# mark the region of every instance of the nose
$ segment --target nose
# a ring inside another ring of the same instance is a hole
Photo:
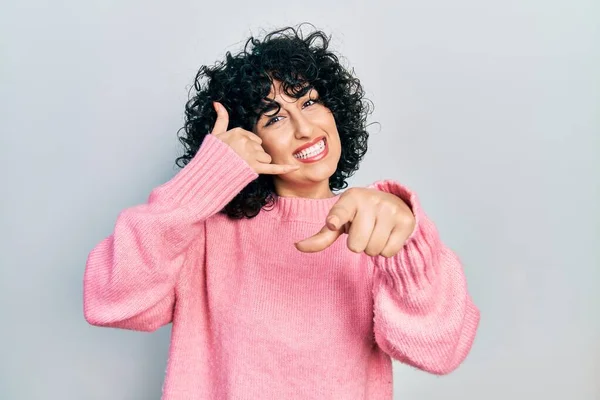
[[[299,111],[294,119],[294,134],[297,139],[304,139],[309,138],[312,136],[314,129],[314,124]]]

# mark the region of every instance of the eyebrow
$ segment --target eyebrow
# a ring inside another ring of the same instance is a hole
[[[280,111],[281,107],[280,103],[274,100],[270,100],[262,104],[264,104],[259,110],[258,120],[265,114],[271,111],[276,110]],[[297,92],[296,97],[297,95],[297,100],[303,97],[312,90],[315,88],[311,85],[307,85]]]

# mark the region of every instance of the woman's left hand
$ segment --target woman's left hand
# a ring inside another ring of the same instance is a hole
[[[412,233],[416,223],[415,218],[409,206],[400,198],[392,194],[369,188],[351,188],[341,194],[339,199],[330,211],[326,219],[326,224],[318,233],[295,244],[298,250],[309,253],[321,251],[333,244],[342,233],[348,233],[347,245],[349,249],[356,253],[364,252],[370,256],[377,256],[392,257],[401,250],[405,242]]]

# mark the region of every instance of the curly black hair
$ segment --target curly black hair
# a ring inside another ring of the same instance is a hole
[[[338,129],[341,145],[341,156],[334,174],[330,177],[329,186],[332,191],[347,188],[347,179],[354,174],[367,151],[368,134],[366,120],[372,109],[372,103],[364,97],[364,91],[358,78],[340,64],[339,58],[329,47],[331,38],[322,31],[316,29],[305,37],[300,27],[287,27],[270,32],[261,40],[251,36],[237,55],[226,52],[225,60],[217,62],[214,66],[202,66],[196,75],[190,97],[185,107],[185,124],[178,132],[179,139],[185,148],[185,154],[176,160],[176,164],[182,168],[194,157],[207,134],[211,132],[217,116],[212,104],[218,100],[229,112],[229,130],[238,127],[252,131],[261,113],[273,106],[272,100],[267,99],[275,80],[282,81],[282,90],[291,97],[300,98],[306,91],[306,87],[314,87],[319,94],[319,101],[332,112]],[[253,218],[263,209],[273,205],[277,198],[272,175],[259,175],[229,202],[221,212],[232,218]]]

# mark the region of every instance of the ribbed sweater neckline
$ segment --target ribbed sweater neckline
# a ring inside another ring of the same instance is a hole
[[[270,216],[285,221],[299,221],[319,223],[324,223],[327,216],[332,207],[339,199],[340,193],[328,198],[320,198],[316,199],[312,198],[292,197],[288,197],[276,196],[274,205],[265,207],[261,212],[265,212]]]

